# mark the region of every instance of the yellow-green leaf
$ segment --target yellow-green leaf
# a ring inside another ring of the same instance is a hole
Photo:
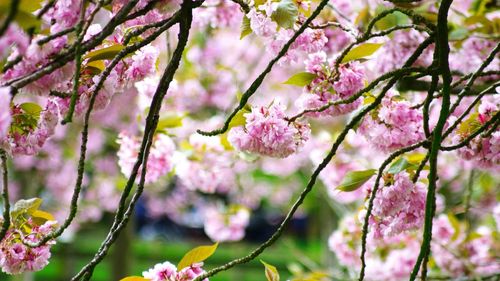
[[[238,111],[229,124],[229,129],[233,128],[234,127],[242,126],[246,124],[246,118],[244,115],[250,111],[248,111],[244,109],[239,111]]]
[[[26,102],[19,105],[19,106],[24,112],[25,113],[35,117],[40,115],[41,110],[42,112],[42,107],[35,103]]]
[[[39,210],[35,210],[31,215],[32,218],[34,222],[38,225],[43,225],[45,222],[50,221],[56,221],[52,214],[49,213],[44,211]]]
[[[360,59],[371,55],[377,51],[383,44],[381,43],[366,43],[358,46],[350,50],[344,58],[343,57],[342,63],[345,63],[354,60]]]
[[[157,130],[160,130],[168,128],[173,128],[182,126],[184,116],[182,116],[174,114],[171,114],[161,118],[159,119]]]
[[[88,59],[87,63],[90,62],[100,60],[108,60],[113,59],[123,48],[124,50],[124,46],[119,44],[115,44],[104,48],[92,51],[88,53],[84,56],[84,59]]]
[[[24,213],[30,215],[36,211],[40,206],[42,202],[42,199],[38,198],[32,198],[30,199],[22,199],[16,202],[10,213],[12,218],[12,220],[14,220],[20,215]]]
[[[85,70],[90,72],[90,73],[95,75],[101,73],[105,68],[105,64],[103,60],[95,60],[97,61],[92,61],[87,63],[85,66]]]
[[[120,280],[121,281],[148,281],[151,279],[142,278],[144,277],[134,276],[129,276],[131,277],[127,277]]]
[[[241,29],[240,40],[247,36],[248,35],[252,33],[252,31],[250,23],[250,19],[245,15],[243,18],[241,26]]]
[[[279,281],[280,279],[280,277],[276,267],[273,266],[261,260],[261,262],[265,267],[265,275],[268,281]]]
[[[218,246],[218,242],[214,244],[209,246],[200,246],[195,248],[190,251],[182,258],[177,267],[178,270],[181,270],[195,263],[198,263],[203,261],[210,257],[214,253]]]
[[[276,10],[272,13],[271,18],[274,21],[281,27],[289,29],[289,28],[293,28],[294,25],[297,20],[298,16],[298,9],[293,0],[281,0],[278,4]]]
[[[317,76],[315,74],[307,72],[302,72],[294,74],[286,81],[282,83],[284,84],[292,85],[296,86],[303,87],[310,84]]]
[[[375,174],[376,170],[374,169],[370,169],[368,170],[356,171],[348,172],[343,179],[341,183],[337,188],[339,190],[346,192],[350,192],[355,190],[362,186],[365,183]]]

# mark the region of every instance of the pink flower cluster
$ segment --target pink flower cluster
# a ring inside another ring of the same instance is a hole
[[[233,206],[226,212],[221,213],[220,211],[214,208],[208,208],[205,212],[204,230],[208,237],[214,241],[222,242],[227,241],[237,241],[242,239],[245,235],[245,229],[249,223],[250,213],[248,209],[241,207],[237,207]]]
[[[500,161],[500,129],[496,129],[490,136],[484,136],[480,135],[474,138],[465,146],[457,150],[458,155],[463,159],[471,161],[476,165],[481,168],[494,170],[499,169]],[[482,125],[491,119],[494,114],[498,112],[500,99],[497,99],[497,103],[493,102],[483,101],[479,107],[477,119],[478,124]],[[457,134],[454,138],[455,142],[459,142],[464,138],[468,136]]]
[[[490,230],[484,226],[477,229],[474,236],[466,237],[462,228],[464,225],[453,225],[450,221],[450,217],[443,214],[434,219],[432,251],[434,260],[441,270],[454,277],[466,276],[470,274],[485,275],[494,274],[500,272],[500,266],[495,255],[495,245],[498,244],[495,240],[495,234]]]
[[[410,103],[406,101],[397,100],[396,97],[385,97],[382,102],[382,106],[377,110],[375,114],[370,114],[365,117],[360,126],[357,132],[364,136],[374,147],[382,152],[390,152],[416,143],[424,139],[424,135],[422,125],[423,116],[421,111],[417,109],[412,109]]]
[[[8,132],[12,119],[11,115],[10,102],[11,101],[10,92],[9,88],[5,87],[0,87],[0,142],[7,136]]]
[[[10,152],[14,155],[35,155],[41,150],[47,140],[54,134],[59,118],[59,110],[56,103],[51,99],[49,99],[45,108],[40,114],[39,120],[37,126],[30,131],[31,132],[23,133],[15,132],[10,135]]]
[[[247,15],[250,21],[250,27],[255,34],[266,39],[266,43],[268,46],[267,50],[274,56],[278,54],[284,46],[295,33],[293,29],[278,28],[277,23],[270,18],[273,11],[272,5],[264,4],[265,7],[263,11],[252,9],[250,11]],[[327,43],[328,39],[322,29],[316,29],[306,28],[303,33],[299,35],[280,62],[298,61],[300,52],[308,54],[321,51]]]
[[[205,272],[202,268],[203,263],[195,263],[190,266],[185,268],[178,272],[176,266],[171,263],[167,261],[167,262],[157,264],[152,268],[142,273],[143,277],[148,279],[152,281],[190,281],[194,279]],[[208,281],[208,279],[204,279],[204,281]]]
[[[307,92],[302,95],[297,102],[298,107],[303,110],[306,109],[315,109],[335,101],[347,99],[361,90],[364,86],[364,71],[359,62],[352,62],[344,64],[339,67],[338,79],[332,83],[331,73],[333,66],[333,62],[327,60],[326,54],[322,52],[311,54],[306,62],[306,71],[313,73],[317,76],[312,83],[305,88]],[[360,106],[363,98],[359,98],[350,103],[331,106],[327,109],[321,112],[308,113],[307,115],[315,117],[326,116],[338,116],[352,112]]]
[[[232,166],[233,162],[229,153],[225,151],[223,146],[212,138],[194,134],[189,137],[189,143],[192,148],[187,151],[187,155],[179,156],[176,160],[176,167],[175,171],[183,186],[191,190],[198,190],[205,193],[226,193],[236,185],[235,173]]]
[[[254,107],[250,113],[243,114],[246,118],[246,125],[232,128],[228,135],[228,139],[233,146],[240,150],[251,153],[255,153],[271,157],[284,158],[296,152],[309,138],[310,130],[308,125],[296,122],[290,123],[285,119],[284,106],[276,102],[268,107]]]
[[[31,248],[23,244],[20,240],[20,235],[18,231],[14,229],[9,229],[4,239],[0,243],[0,266],[3,272],[10,274],[18,274],[30,271],[38,271],[44,268],[49,263],[49,259],[51,255],[50,248],[56,243],[53,240],[42,246]],[[56,222],[54,221],[48,221],[40,226],[35,225],[30,218],[26,224],[27,227],[31,227],[31,233],[25,236],[25,239],[32,243],[36,243],[42,237],[50,233],[54,230]]]
[[[147,171],[145,179],[145,183],[153,183],[157,181],[162,177],[172,170],[173,166],[172,157],[175,150],[175,145],[171,138],[164,134],[157,134],[154,138],[153,146],[151,148],[147,166]],[[122,132],[119,136],[117,141],[120,145],[120,148],[117,154],[119,159],[118,162],[122,173],[128,177],[130,176],[138,155],[140,147],[140,143],[138,138],[129,135],[125,132]],[[136,180],[138,182],[141,174],[142,168],[139,168]]]
[[[414,184],[411,180],[408,173],[401,172],[393,176],[389,176],[389,183],[382,187],[378,190],[375,198],[372,213],[369,222],[372,229],[372,235],[377,238],[393,236],[407,230],[418,229],[423,223],[425,209],[426,193],[423,185],[419,183]]]
[[[375,65],[375,73],[380,73],[380,74],[394,70],[402,66],[419,45],[426,37],[420,32],[413,29],[408,30],[410,31],[403,30],[394,32],[392,38],[376,53],[378,54],[373,62]],[[427,66],[432,62],[432,52],[430,48],[427,48],[414,65]]]

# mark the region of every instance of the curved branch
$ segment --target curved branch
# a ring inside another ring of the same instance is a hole
[[[196,130],[199,134],[207,136],[213,136],[225,133],[229,128],[229,124],[237,113],[244,108],[247,103],[249,99],[256,91],[262,83],[267,75],[272,69],[275,64],[285,55],[292,44],[293,44],[300,34],[302,34],[309,25],[319,14],[323,9],[328,2],[328,0],[322,0],[316,9],[311,15],[310,17],[306,19],[302,25],[294,34],[283,47],[275,58],[271,60],[265,69],[254,81],[242,96],[239,104],[228,117],[224,123],[222,128],[210,131]]]
[[[8,178],[8,174],[7,159],[6,152],[2,149],[0,149],[0,157],[2,169],[2,196],[4,208],[3,214],[3,218],[2,227],[0,231],[0,241],[2,241],[6,234],[9,228],[10,224],[10,206],[9,195]]]

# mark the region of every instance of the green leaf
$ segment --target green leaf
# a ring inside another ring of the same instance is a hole
[[[19,106],[24,112],[25,113],[35,117],[39,116],[41,112],[43,109],[38,104],[34,103],[27,102],[19,105]]]
[[[388,15],[376,22],[375,26],[380,30],[383,30],[391,28],[397,25],[403,25],[408,23],[409,17],[404,14],[398,11],[395,12]],[[378,11],[378,12],[382,12],[386,8],[381,8],[384,6],[379,6]]]
[[[458,126],[457,132],[460,136],[465,137],[469,136],[471,134],[481,127],[481,123],[479,121],[479,115],[477,112],[473,112],[475,113],[470,114],[470,116]]]
[[[268,281],[279,281],[280,279],[279,273],[278,272],[275,266],[273,266],[261,260],[261,262],[265,267],[265,275]]]
[[[21,0],[18,9],[25,12],[32,13],[41,8],[42,6],[42,0]]]
[[[41,24],[41,20],[36,17],[33,13],[35,11],[41,7],[41,2],[43,1],[37,0],[24,0],[19,3],[18,9],[15,15],[14,20],[20,27],[26,30],[32,28],[40,29],[39,28]],[[11,1],[5,0],[0,0],[0,17],[7,14],[10,9]]]
[[[285,84],[292,85],[302,87],[309,85],[317,76],[315,74],[307,72],[301,72],[293,75],[286,81],[282,83]]]
[[[47,212],[39,210],[35,210],[31,215],[32,218],[35,223],[40,226],[44,224],[45,222],[50,221],[56,221],[56,220],[53,216],[53,215]]]
[[[466,39],[469,34],[469,32],[467,28],[461,27],[460,27],[453,29],[449,34],[449,40],[454,41],[460,41]]]
[[[453,229],[454,229],[454,233],[452,237],[451,238],[452,241],[455,241],[458,237],[460,233],[460,224],[458,220],[452,213],[448,213],[447,215],[451,225],[452,225]]]
[[[388,172],[388,173],[392,174],[396,174],[406,169],[412,165],[405,159],[406,158],[400,157],[389,167]]]
[[[218,242],[214,244],[209,246],[201,246],[197,247],[190,251],[182,258],[177,267],[178,270],[181,270],[195,263],[198,263],[203,261],[210,257],[214,253],[218,246]]]
[[[180,116],[175,114],[171,114],[161,118],[160,119],[158,123],[157,130],[162,130],[168,128],[174,128],[182,126],[184,116]]]
[[[105,68],[105,64],[103,60],[95,60],[97,61],[92,61],[87,63],[85,66],[85,71],[88,71],[90,74],[95,75],[96,75],[102,72]]]
[[[11,210],[10,213],[12,220],[14,220],[19,216],[25,213],[29,215],[33,214],[40,206],[42,202],[42,199],[38,198],[33,198],[29,199],[22,199],[16,202],[14,206]]]
[[[252,33],[252,31],[250,23],[250,19],[245,15],[243,18],[241,26],[241,29],[240,40],[247,36],[248,35]]]
[[[129,276],[131,277],[127,277],[120,280],[121,281],[148,281],[151,279],[142,278],[144,277],[134,276]]]
[[[381,43],[366,43],[358,46],[350,50],[344,58],[343,57],[342,63],[345,63],[354,60],[360,59],[371,55],[377,51],[383,44]]]
[[[293,28],[294,25],[298,18],[298,9],[293,0],[281,0],[278,4],[276,10],[272,13],[271,18],[274,21],[281,27],[288,29]]]
[[[124,46],[119,44],[115,44],[104,48],[92,51],[88,53],[84,56],[84,59],[88,59],[87,63],[90,62],[100,60],[108,60],[113,59],[123,48],[124,50]]]
[[[234,127],[243,126],[246,124],[246,118],[244,115],[250,111],[243,109],[239,111],[238,111],[231,121],[230,121],[228,129],[230,129]]]
[[[362,186],[365,183],[375,174],[376,170],[374,169],[370,169],[368,170],[356,171],[348,172],[337,189],[346,192],[350,192],[355,190]]]

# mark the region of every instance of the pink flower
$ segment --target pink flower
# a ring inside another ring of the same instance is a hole
[[[125,74],[128,79],[135,81],[142,79],[148,75],[154,72],[156,68],[156,61],[158,57],[159,53],[158,49],[151,45],[147,45],[138,51],[132,56],[130,65]]]
[[[382,107],[374,114],[370,114],[365,117],[357,132],[362,135],[377,149],[383,152],[390,152],[406,146],[414,144],[424,139],[424,135],[422,125],[423,116],[421,111],[417,109],[412,109],[410,103],[403,101],[398,101],[391,97],[385,97],[382,103]]]
[[[324,53],[318,53],[309,56],[309,60],[306,61],[306,69],[316,74],[317,78],[309,85],[305,88],[308,92],[304,93],[296,102],[297,106],[302,110],[309,109],[317,109],[331,102],[346,99],[359,92],[364,86],[364,70],[358,62],[353,62],[339,66],[338,80],[331,84],[328,71],[333,66],[330,66]],[[346,114],[351,112],[358,108],[362,102],[361,97],[349,103],[330,106],[325,110],[321,112],[311,112],[306,115],[314,117],[327,116],[337,116]]]
[[[147,165],[147,173],[145,179],[145,183],[152,183],[157,181],[160,177],[164,176],[169,172],[170,172],[173,166],[172,159],[173,153],[175,149],[175,145],[168,135],[158,134],[154,137],[153,147],[152,145]],[[140,147],[140,143],[138,139],[123,132],[119,136],[117,141],[120,145],[120,148],[117,154],[119,159],[118,163],[123,174],[127,176],[130,176],[138,155]],[[137,182],[139,181],[142,169],[139,168],[136,180]]]
[[[247,16],[250,20],[250,26],[252,30],[256,35],[264,37],[269,37],[276,33],[277,28],[277,24],[273,21],[272,21],[270,17],[267,16],[262,13],[258,12],[254,9],[251,9]]]
[[[284,158],[294,153],[308,140],[310,131],[308,125],[297,123],[289,123],[285,118],[284,107],[277,102],[268,107],[254,107],[251,113],[245,113],[246,123],[244,127],[235,127],[229,132],[228,139],[233,146],[240,150],[272,157]]]
[[[203,263],[196,263],[184,268],[178,272],[176,266],[167,261],[166,262],[157,264],[152,268],[142,273],[143,277],[148,279],[152,281],[190,281],[194,279],[198,276],[205,272],[202,268]],[[208,279],[204,279],[204,281],[208,281]]]
[[[175,266],[171,263],[167,261],[166,262],[157,264],[152,268],[147,271],[142,272],[143,277],[151,280],[152,281],[176,281],[177,270]]]
[[[11,97],[9,88],[5,87],[0,87],[0,141],[7,136],[8,132],[12,119],[10,105]]]
[[[407,172],[401,172],[395,175],[393,179],[388,179],[391,183],[380,188],[377,192],[373,207],[372,214],[370,218],[370,224],[373,230],[372,233],[375,238],[395,235],[408,230],[417,229],[422,226],[425,210],[425,203],[426,193],[423,185],[419,183],[413,184]]]
[[[198,190],[205,193],[226,193],[236,186],[236,181],[235,172],[232,168],[233,162],[230,156],[230,153],[226,152],[224,148],[219,141],[212,138],[194,134],[189,137],[189,143],[192,148],[187,151],[187,155],[179,155],[179,159],[176,159],[176,167],[175,171],[182,185],[191,190]]]
[[[10,145],[11,153],[15,155],[35,155],[41,150],[47,140],[55,133],[55,129],[58,123],[59,117],[59,110],[56,103],[51,99],[49,99],[45,109],[40,113],[40,117],[37,126],[30,131],[21,133],[16,132],[11,136]]]
[[[41,270],[49,263],[49,259],[51,255],[50,249],[56,242],[52,240],[41,246],[32,248],[24,245],[19,240],[20,234],[15,229],[9,229],[4,239],[0,243],[0,266],[3,272],[10,274],[20,274],[28,271],[32,272]],[[54,221],[48,221],[40,226],[35,225],[30,218],[27,222],[27,226],[31,227],[31,232],[24,237],[31,242],[37,242],[42,237],[54,230],[56,222]]]
[[[210,239],[220,242],[229,241],[237,241],[242,239],[245,234],[245,228],[249,223],[250,213],[248,209],[241,207],[232,207],[224,213],[214,208],[208,208],[205,212],[205,217],[204,228],[205,232]]]

